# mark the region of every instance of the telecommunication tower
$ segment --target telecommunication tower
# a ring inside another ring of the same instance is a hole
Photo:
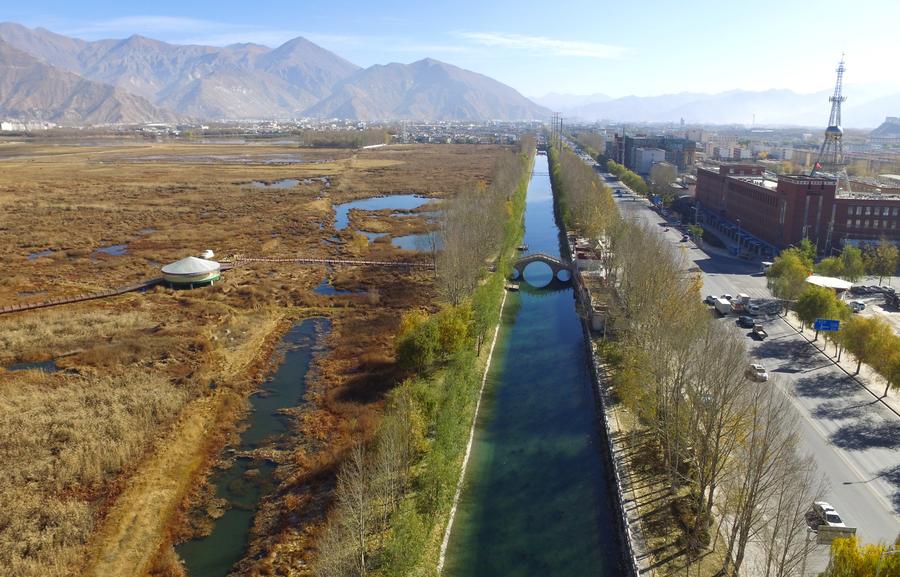
[[[810,176],[814,176],[818,174],[837,177],[837,188],[850,192],[850,187],[842,147],[842,141],[843,131],[841,125],[841,103],[845,101],[846,97],[842,95],[842,82],[845,69],[843,55],[837,70],[837,78],[834,93],[829,99],[832,104],[828,126],[825,131],[825,137]]]

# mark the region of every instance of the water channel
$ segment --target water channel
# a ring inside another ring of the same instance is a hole
[[[531,577],[567,577],[619,575],[619,541],[603,455],[605,447],[598,433],[590,368],[571,286],[555,282],[546,288],[535,288],[522,281],[520,291],[508,295],[478,422],[473,450],[448,549],[444,575],[455,577]],[[555,222],[546,156],[538,155],[528,189],[524,239],[532,252],[543,252],[557,257],[560,253],[560,234]],[[525,278],[536,285],[544,285],[553,279],[548,266],[536,262],[525,269]]]
[[[214,522],[212,533],[204,537],[187,541],[177,546],[176,550],[185,563],[189,577],[225,577],[245,554],[248,546],[250,529],[261,497],[271,491],[275,483],[275,465],[266,460],[238,457],[228,469],[216,470],[210,479],[218,498],[228,501],[228,510]],[[330,329],[328,319],[314,318],[304,320],[294,325],[283,338],[277,351],[284,354],[270,379],[263,386],[263,391],[250,398],[252,409],[236,450],[239,453],[252,450],[273,442],[288,431],[289,420],[278,412],[302,403],[306,387],[306,377],[315,353],[321,348],[322,335]]]

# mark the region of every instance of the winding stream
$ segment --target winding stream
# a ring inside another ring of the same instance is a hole
[[[185,563],[189,577],[225,577],[245,554],[248,546],[250,531],[260,498],[271,491],[275,484],[275,465],[263,459],[238,457],[228,469],[214,471],[209,482],[215,486],[217,497],[227,501],[228,507],[222,516],[215,520],[212,532],[207,536],[187,541],[178,545],[176,550]],[[272,376],[264,383],[262,392],[251,397],[252,411],[247,420],[248,427],[241,433],[239,445],[235,448],[238,454],[278,441],[278,437],[289,431],[290,420],[278,411],[301,404],[306,390],[306,377],[315,353],[320,349],[322,337],[330,328],[330,322],[322,317],[303,320],[294,325],[282,339],[278,350],[283,352],[283,358]]]

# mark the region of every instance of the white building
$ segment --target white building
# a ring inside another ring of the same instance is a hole
[[[665,161],[665,150],[656,148],[635,148],[635,166],[639,174],[649,174],[653,164]]]

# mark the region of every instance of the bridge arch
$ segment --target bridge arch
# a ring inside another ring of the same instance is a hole
[[[535,262],[540,262],[546,264],[551,269],[554,281],[563,282],[571,282],[573,270],[572,265],[564,262],[559,259],[543,253],[533,253],[517,259],[512,265],[517,274],[518,279],[525,280],[525,270],[528,265]],[[567,271],[567,275],[559,275],[563,271]]]

